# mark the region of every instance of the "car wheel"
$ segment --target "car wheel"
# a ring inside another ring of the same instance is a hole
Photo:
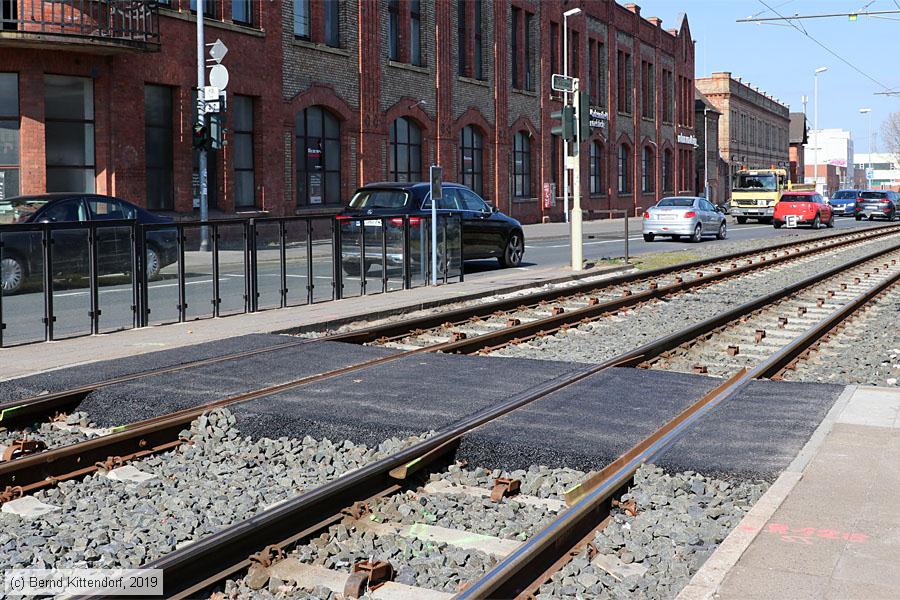
[[[161,262],[159,254],[156,248],[152,246],[148,246],[146,252],[146,272],[148,281],[158,279],[161,268]]]
[[[510,234],[506,247],[502,256],[498,259],[502,267],[516,267],[520,265],[524,254],[524,240],[522,236],[519,232],[514,232]]]
[[[642,235],[645,242],[653,242],[655,237],[656,236],[652,233],[647,233]]]
[[[747,220],[747,217],[736,217],[736,220],[738,224],[746,224]]]
[[[23,286],[25,279],[25,270],[24,265],[19,257],[11,256],[5,256],[0,263],[0,287],[3,293],[10,294],[18,292]]]
[[[692,235],[689,238],[692,243],[699,243],[702,239],[702,228],[701,224],[697,224]]]
[[[835,219],[834,214],[832,213],[828,222],[826,222],[826,227],[829,228],[833,228]]]
[[[724,240],[727,236],[727,227],[726,222],[727,221],[723,220],[720,225],[716,238],[719,240]]]
[[[888,221],[891,222],[895,221],[896,217],[896,210],[895,210],[891,212],[889,216]]]
[[[868,220],[870,221],[874,221],[874,215],[869,214],[871,215],[868,216]]]
[[[820,228],[821,222],[819,214],[817,213],[814,218],[813,223],[812,221],[811,227],[813,230],[817,230]]]
[[[856,215],[855,218],[856,221],[861,221],[862,219],[863,218],[859,215]]]

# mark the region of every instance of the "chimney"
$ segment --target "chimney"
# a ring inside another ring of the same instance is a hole
[[[640,8],[637,4],[631,3],[625,5],[625,8],[635,14],[638,15],[640,14]]]
[[[654,16],[653,17],[649,17],[647,20],[651,23],[658,28],[661,28],[662,22],[663,21],[659,18]]]

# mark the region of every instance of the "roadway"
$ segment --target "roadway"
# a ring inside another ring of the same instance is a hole
[[[3,298],[4,346],[44,339],[44,301],[39,285],[23,293]],[[90,333],[90,295],[84,279],[56,282],[53,299],[55,320],[54,335],[57,339]],[[211,258],[208,253],[187,253],[185,286],[186,314],[188,320],[212,317],[213,284]],[[129,280],[122,276],[101,277],[100,302],[102,332],[131,327],[133,298]],[[164,270],[161,278],[151,283],[148,290],[149,318],[152,325],[178,321],[178,298],[177,269],[173,264]],[[518,269],[524,271],[536,266],[566,266],[570,256],[568,239],[527,239],[525,259]],[[221,315],[243,312],[245,281],[242,262],[223,260],[220,270]],[[280,271],[276,251],[259,252],[259,308],[270,308],[279,306]],[[288,255],[287,273],[289,305],[302,304],[307,301],[309,278],[304,254]],[[587,262],[624,256],[624,245],[621,232],[585,237],[584,255]],[[324,247],[314,253],[312,281],[314,301],[327,301],[333,297],[330,248]],[[775,230],[772,226],[752,223],[741,225],[729,223],[728,241],[783,237],[799,230]],[[647,244],[639,233],[629,238],[629,253],[633,255],[697,248],[695,244],[658,238]],[[466,262],[466,279],[477,279],[500,267],[495,260]],[[367,293],[376,293],[382,290],[382,275],[378,265],[373,265],[367,276]],[[360,294],[360,278],[344,274],[344,296],[349,297]],[[388,269],[388,289],[392,290],[402,288],[401,271]],[[849,219],[837,219],[836,228],[852,228],[871,225]],[[414,267],[413,285],[423,285],[422,272]],[[713,239],[703,239],[702,246],[724,243]]]

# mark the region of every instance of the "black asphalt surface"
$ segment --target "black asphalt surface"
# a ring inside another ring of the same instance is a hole
[[[581,366],[549,361],[526,360],[514,361],[484,357],[436,354],[423,354],[403,358],[381,365],[309,385],[263,399],[233,406],[238,426],[243,434],[252,436],[327,437],[332,440],[348,439],[373,446],[390,437],[403,437],[441,428],[490,405],[497,403]]]
[[[816,384],[791,382],[755,381],[738,396],[718,406],[672,446],[656,463],[672,470],[693,470],[716,476],[757,477],[772,481],[789,465],[808,440],[844,389],[841,385]]]
[[[261,348],[278,346],[298,341],[298,338],[271,334],[251,334],[173,349],[153,351],[125,358],[97,362],[86,365],[65,368],[30,376],[0,382],[0,402],[28,397],[47,392],[55,392],[76,387],[88,385],[101,381],[154,369],[179,365],[187,362],[226,355]]]

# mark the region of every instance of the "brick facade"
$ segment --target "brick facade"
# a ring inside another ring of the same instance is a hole
[[[698,78],[695,83],[697,88],[721,114],[718,134],[720,155],[724,165],[724,176],[727,180],[727,190],[731,189],[731,179],[734,173],[742,168],[753,169],[765,169],[773,166],[788,169],[790,165],[789,148],[789,128],[790,124],[789,107],[757,88],[742,82],[740,78],[732,78],[731,73],[719,72],[707,78]]]
[[[637,5],[620,5],[612,0],[467,0],[461,9],[456,0],[438,0],[415,3],[405,0],[339,0],[337,42],[326,40],[326,3],[315,0],[279,0],[252,3],[252,26],[231,23],[231,1],[218,0],[216,18],[207,18],[206,42],[221,38],[231,50],[223,61],[230,73],[229,93],[254,97],[254,160],[257,210],[278,215],[337,209],[341,203],[297,201],[306,181],[297,181],[299,160],[307,160],[307,149],[298,147],[297,118],[307,109],[319,106],[338,121],[340,134],[340,202],[347,202],[358,184],[389,179],[391,127],[403,116],[421,132],[421,179],[434,161],[444,166],[445,180],[458,180],[462,166],[460,142],[463,129],[470,126],[481,135],[483,195],[502,210],[526,222],[563,219],[563,204],[544,209],[540,200],[543,182],[559,182],[563,172],[560,142],[550,135],[551,113],[560,109],[560,95],[550,91],[551,55],[562,61],[562,12],[578,5],[584,12],[568,20],[573,72],[604,88],[592,93],[597,106],[609,112],[607,128],[596,130],[581,149],[583,208],[638,211],[666,193],[693,193],[695,185],[695,146],[677,141],[694,137],[694,45],[686,18],[675,29],[665,30],[660,19],[644,19]],[[171,0],[171,6],[160,11],[160,52],[112,52],[101,56],[76,47],[40,50],[0,46],[0,71],[20,73],[22,194],[45,191],[42,75],[46,73],[79,75],[94,78],[97,190],[144,204],[146,185],[142,88],[146,84],[171,85],[174,97],[174,213],[192,214],[191,90],[196,80],[194,21],[189,0]],[[530,142],[530,195],[512,198],[513,142],[521,131]],[[216,155],[218,212],[234,213],[233,149],[228,146]],[[591,193],[590,147],[599,143],[600,189]],[[308,2],[307,33],[295,36],[295,2]],[[618,58],[623,52],[631,57],[630,74],[625,88],[618,85]],[[627,186],[619,193],[619,154],[623,143],[627,151]],[[421,58],[416,61],[412,21],[417,18]],[[620,89],[630,100],[630,110],[618,111]],[[474,69],[478,41],[482,57],[480,78]],[[513,86],[514,73],[523,85]],[[671,119],[663,112],[671,104]]]

